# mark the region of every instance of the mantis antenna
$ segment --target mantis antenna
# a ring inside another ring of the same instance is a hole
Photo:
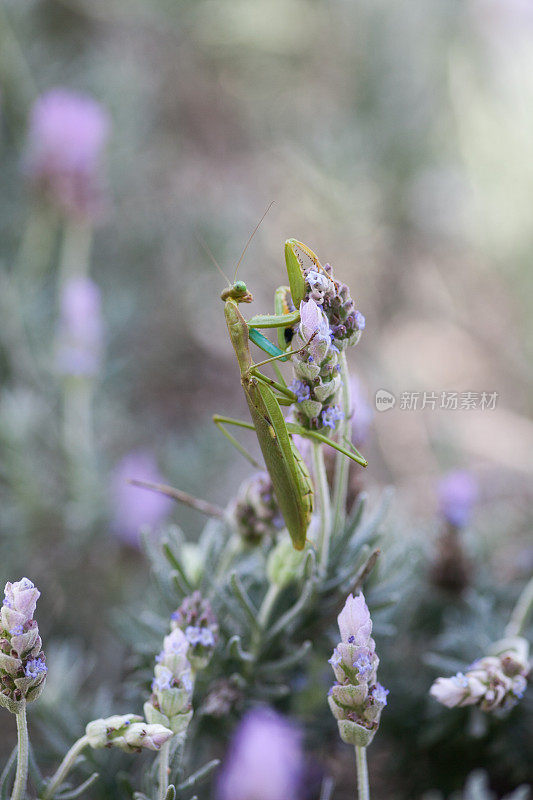
[[[231,287],[231,283],[229,279],[223,271],[214,256],[212,252],[205,241],[197,235],[195,235],[197,240],[202,247],[206,252],[212,261],[215,266],[227,282],[228,286]]]
[[[264,213],[252,232],[245,246],[237,263],[234,276],[234,282],[235,284],[238,269],[249,246],[261,224],[273,205],[275,201],[271,201]]]

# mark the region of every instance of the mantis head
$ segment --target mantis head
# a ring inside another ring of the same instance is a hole
[[[249,303],[253,301],[253,296],[248,290],[245,283],[242,281],[235,281],[233,285],[223,290],[221,294],[221,299],[224,301],[231,299],[238,303],[242,302]]]

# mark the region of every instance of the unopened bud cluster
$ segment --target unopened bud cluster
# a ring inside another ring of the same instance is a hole
[[[210,660],[218,640],[218,626],[209,601],[203,598],[199,591],[194,591],[191,595],[185,598],[178,608],[171,616],[171,626],[173,630],[178,629],[184,632],[188,645],[187,658],[193,670],[197,671],[206,667]]]
[[[521,637],[514,637],[495,643],[490,649],[489,654],[474,662],[465,673],[459,673],[449,678],[438,678],[431,687],[430,694],[438,701],[449,708],[475,705],[485,712],[491,712],[497,710],[508,710],[518,703],[527,686],[527,678],[530,671],[528,641]]]
[[[377,681],[376,676],[379,660],[375,652],[375,641],[371,638],[372,624],[369,611],[362,593],[354,597],[350,594],[343,609],[338,618],[341,641],[336,647],[330,660],[336,679],[328,694],[328,702],[333,715],[337,720],[340,736],[348,744],[364,747],[369,745],[378,729],[381,713],[387,702],[388,691]]]
[[[246,544],[257,545],[267,536],[274,536],[283,526],[283,519],[274,495],[271,481],[267,472],[259,472],[242,483],[232,508],[232,514],[239,535]]]
[[[341,383],[339,372],[338,354],[348,346],[357,343],[365,326],[364,316],[356,310],[347,286],[334,280],[330,265],[326,263],[325,267],[314,265],[310,270],[302,267],[305,279],[306,293],[300,307],[301,321],[293,341],[293,349],[301,351],[292,358],[296,377],[291,387],[297,396],[295,411],[297,421],[309,430],[327,428],[334,430],[338,421],[344,417],[338,402],[338,396]]]
[[[160,724],[147,724],[141,716],[130,714],[125,715],[115,715],[108,718],[95,720],[86,725],[86,736],[89,744],[93,749],[108,748],[117,748],[126,752],[140,752],[143,748],[154,751],[160,750],[163,744],[174,735],[172,730]]]
[[[332,338],[332,343],[340,350],[359,341],[362,331],[365,327],[365,319],[362,313],[355,308],[354,302],[350,295],[348,286],[335,280],[332,273],[332,268],[330,264],[326,264],[318,270],[314,264],[310,269],[303,268],[307,293],[304,300],[312,299],[324,312],[328,322]]]
[[[17,713],[22,703],[35,701],[43,691],[47,670],[37,623],[33,618],[40,592],[28,578],[23,578],[19,581],[6,583],[3,604],[0,613],[0,704],[12,712]]]

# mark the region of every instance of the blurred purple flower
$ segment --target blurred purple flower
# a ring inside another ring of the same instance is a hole
[[[363,444],[367,438],[370,426],[372,422],[374,414],[372,409],[365,396],[361,382],[357,377],[352,375],[350,378],[350,389],[352,413],[351,421],[352,423],[352,440],[356,446]]]
[[[457,470],[449,473],[439,483],[438,489],[440,513],[448,523],[456,527],[463,527],[469,522],[473,507],[476,501],[478,493],[478,486],[476,480],[469,472]]]
[[[135,451],[126,455],[116,467],[112,481],[113,523],[113,530],[123,541],[133,546],[138,546],[140,539],[140,529],[145,526],[153,528],[163,523],[168,516],[173,504],[171,499],[159,493],[128,484],[128,480],[134,478],[159,483],[163,482],[154,458],[151,453],[144,451]]]
[[[243,719],[233,739],[229,754],[221,770],[217,789],[217,800],[296,800],[300,796],[303,773],[303,755],[301,747],[301,737],[298,729],[277,713],[266,709],[260,709],[249,712]]]
[[[89,97],[56,87],[38,98],[30,115],[25,161],[25,170],[33,185],[69,216],[91,218],[98,214],[102,205],[102,187],[100,181],[101,156],[109,132],[109,118],[104,108],[97,102]]]
[[[101,299],[99,287],[89,278],[79,277],[68,280],[61,293],[58,338],[57,367],[62,374],[90,376],[97,374],[101,365],[103,346],[103,326],[101,312]]]

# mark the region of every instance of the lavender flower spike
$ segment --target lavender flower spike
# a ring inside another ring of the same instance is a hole
[[[171,499],[159,493],[144,490],[128,483],[129,478],[137,478],[158,483],[164,482],[152,453],[145,450],[137,450],[129,453],[121,460],[115,469],[112,479],[112,501],[114,508],[112,528],[116,535],[127,544],[133,547],[138,547],[140,539],[140,529],[144,526],[155,528],[162,523],[168,517],[173,504]]]
[[[149,700],[144,705],[144,711],[147,722],[151,724],[158,724],[170,729],[175,734],[180,734],[184,735],[192,717],[192,696],[194,680],[188,656],[190,646],[185,634],[181,629],[176,627],[165,637],[163,649],[157,658],[152,685],[152,692]]]
[[[31,702],[37,699],[41,693],[46,679],[47,669],[37,622],[33,618],[40,592],[27,577],[13,583],[9,582],[5,586],[3,604],[0,613],[0,704],[16,715],[24,702]]]
[[[257,709],[248,713],[242,721],[233,739],[229,754],[221,770],[216,795],[217,800],[290,800],[296,800],[300,797],[303,773],[303,758],[300,733],[292,724],[278,714],[267,709]]]
[[[441,480],[438,487],[440,512],[446,521],[455,528],[461,528],[468,524],[477,498],[478,490],[477,483],[473,476],[467,471],[457,470],[450,473]]]
[[[438,677],[430,689],[430,695],[439,702],[449,708],[476,705],[484,712],[491,712],[497,709],[508,710],[518,703],[527,686],[527,680],[530,670],[528,641],[522,637],[517,636],[505,639],[493,644],[486,655],[472,664],[465,674],[459,673],[449,678]]]
[[[364,597],[361,592],[355,598],[350,594],[338,618],[341,640],[337,645],[329,662],[332,666],[336,681],[328,693],[328,702],[332,713],[337,720],[340,736],[346,743],[364,748],[370,744],[378,728],[381,713],[387,702],[388,691],[377,681],[377,669],[380,661],[375,652],[375,643],[371,637],[372,625],[370,614]]]
[[[66,215],[78,219],[91,219],[98,215],[102,206],[102,191],[100,173],[102,152],[108,135],[109,123],[107,114],[101,105],[89,97],[59,88],[50,91],[38,98],[31,112],[25,158],[25,170],[35,190],[49,200]]]

